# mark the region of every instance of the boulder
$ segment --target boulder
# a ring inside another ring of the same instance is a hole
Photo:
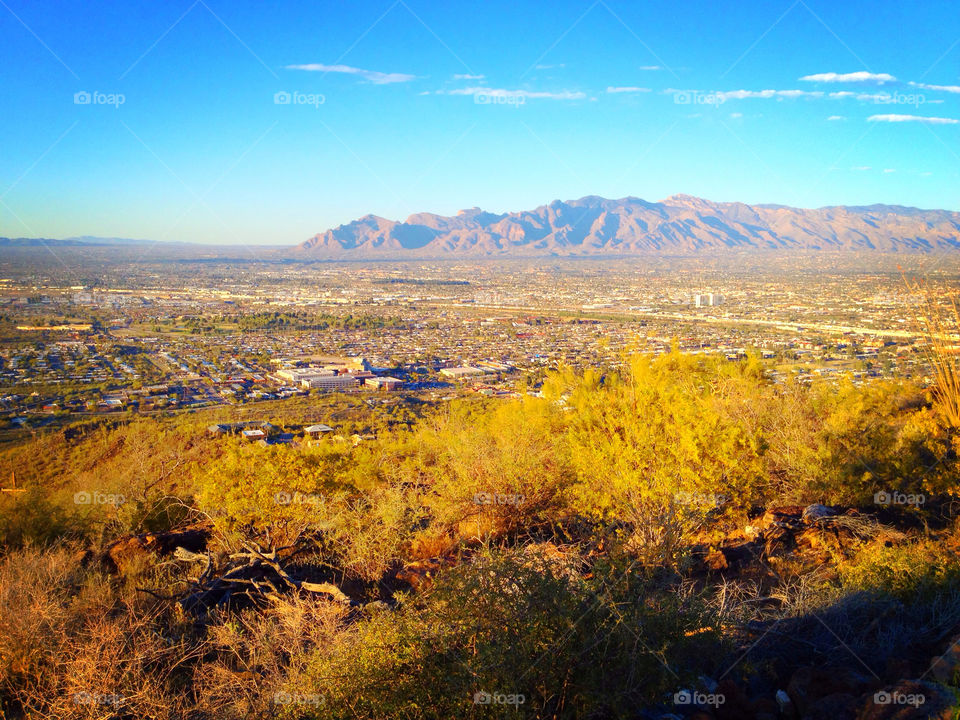
[[[715,572],[727,569],[729,567],[725,554],[720,550],[716,549],[712,549],[705,555],[704,562],[708,569]]]
[[[802,512],[802,519],[805,523],[810,524],[827,517],[833,516],[837,514],[836,510],[827,506],[820,504],[813,504],[806,507]]]
[[[195,527],[177,531],[154,533],[152,532],[121,538],[108,545],[103,556],[103,562],[110,570],[122,573],[146,562],[155,555],[164,556],[172,554],[180,547],[193,553],[205,551],[211,532],[209,527]]]
[[[951,639],[943,654],[932,659],[930,670],[934,678],[940,682],[947,683],[953,683],[960,671],[960,634]]]
[[[787,694],[801,717],[806,717],[812,706],[818,701],[831,695],[844,694],[859,696],[871,686],[867,679],[847,668],[804,667],[795,671],[791,677],[787,689]]]
[[[780,506],[767,509],[757,525],[762,531],[772,527],[780,527],[799,528],[803,523],[802,517],[804,508],[800,506]]]
[[[795,706],[788,693],[782,689],[778,689],[775,695],[775,700],[781,716],[786,720],[798,720],[799,715]]]
[[[859,713],[855,716],[857,720],[950,720],[955,717],[954,709],[956,700],[952,692],[945,688],[926,682],[915,680],[902,680],[897,683],[870,694],[862,701]]]

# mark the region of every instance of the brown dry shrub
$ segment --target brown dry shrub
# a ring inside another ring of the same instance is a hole
[[[112,581],[96,569],[82,567],[77,551],[66,546],[43,550],[29,547],[9,554],[0,561],[0,698],[4,711],[15,717],[19,715],[55,718],[105,717],[131,714],[138,717],[167,718],[182,716],[186,700],[180,686],[185,676],[179,669],[196,655],[197,647],[182,627],[155,607],[155,603]]]

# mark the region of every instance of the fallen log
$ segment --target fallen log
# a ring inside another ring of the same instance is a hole
[[[189,563],[203,563],[203,569],[196,578],[190,581],[187,588],[178,594],[162,596],[150,590],[142,590],[155,596],[175,600],[184,612],[202,615],[214,608],[236,603],[241,598],[254,605],[267,601],[279,599],[284,593],[305,592],[327,595],[335,602],[352,606],[357,604],[337,586],[329,582],[311,582],[294,577],[280,562],[277,548],[264,549],[252,543],[244,543],[242,551],[215,558],[210,552],[199,552],[183,547],[176,547],[172,556],[179,561]]]

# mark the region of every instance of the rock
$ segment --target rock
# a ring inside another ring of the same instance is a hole
[[[794,547],[794,537],[792,532],[784,526],[772,525],[765,534],[764,556],[769,557],[787,553]]]
[[[767,509],[759,523],[759,527],[764,530],[773,527],[784,527],[799,528],[802,524],[802,516],[804,508],[799,506],[782,506]]]
[[[133,568],[138,564],[146,561],[151,556],[143,541],[137,537],[127,537],[113,542],[106,550],[104,561],[108,568],[116,572],[124,573]]]
[[[950,720],[955,717],[953,709],[957,701],[949,690],[931,683],[913,680],[902,680],[892,686],[888,686],[881,690],[870,694],[862,701],[859,713],[855,716],[857,720]]]
[[[950,642],[942,655],[934,657],[932,660],[930,670],[935,678],[940,682],[947,683],[952,683],[960,670],[960,635],[956,635]]]
[[[122,572],[150,559],[153,554],[164,556],[174,553],[180,547],[192,552],[200,552],[205,550],[211,531],[206,527],[197,527],[174,532],[148,533],[121,538],[108,545],[103,556],[104,563],[112,570]]]
[[[838,694],[847,694],[858,696],[871,686],[868,680],[846,668],[814,668],[807,667],[798,669],[791,677],[787,689],[787,694],[801,717],[806,717],[809,710],[817,701],[828,696]]]
[[[827,506],[820,504],[812,504],[803,509],[802,515],[802,519],[805,523],[810,524],[827,517],[833,516],[837,514],[836,510]]]
[[[804,720],[839,720],[843,718],[854,718],[860,703],[858,697],[849,693],[833,693],[811,703],[804,716]]]
[[[713,571],[720,571],[728,568],[728,563],[724,554],[722,551],[715,549],[711,549],[704,558],[704,562],[708,568]]]
[[[805,556],[809,559],[825,565],[835,556],[843,554],[843,549],[839,544],[835,536],[829,532],[824,532],[820,527],[812,526],[795,536],[796,545],[798,549],[804,551]]]
[[[787,720],[796,720],[799,716],[796,708],[788,693],[784,690],[780,689],[776,691],[775,699],[781,715]]]
[[[396,579],[409,585],[415,590],[431,585],[433,576],[444,567],[445,563],[439,559],[431,559],[429,560],[416,561],[406,565],[396,573]]]

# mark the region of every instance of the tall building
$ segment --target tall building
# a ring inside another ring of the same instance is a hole
[[[694,303],[696,307],[710,307],[723,304],[724,299],[722,295],[718,293],[702,293],[694,295]]]

